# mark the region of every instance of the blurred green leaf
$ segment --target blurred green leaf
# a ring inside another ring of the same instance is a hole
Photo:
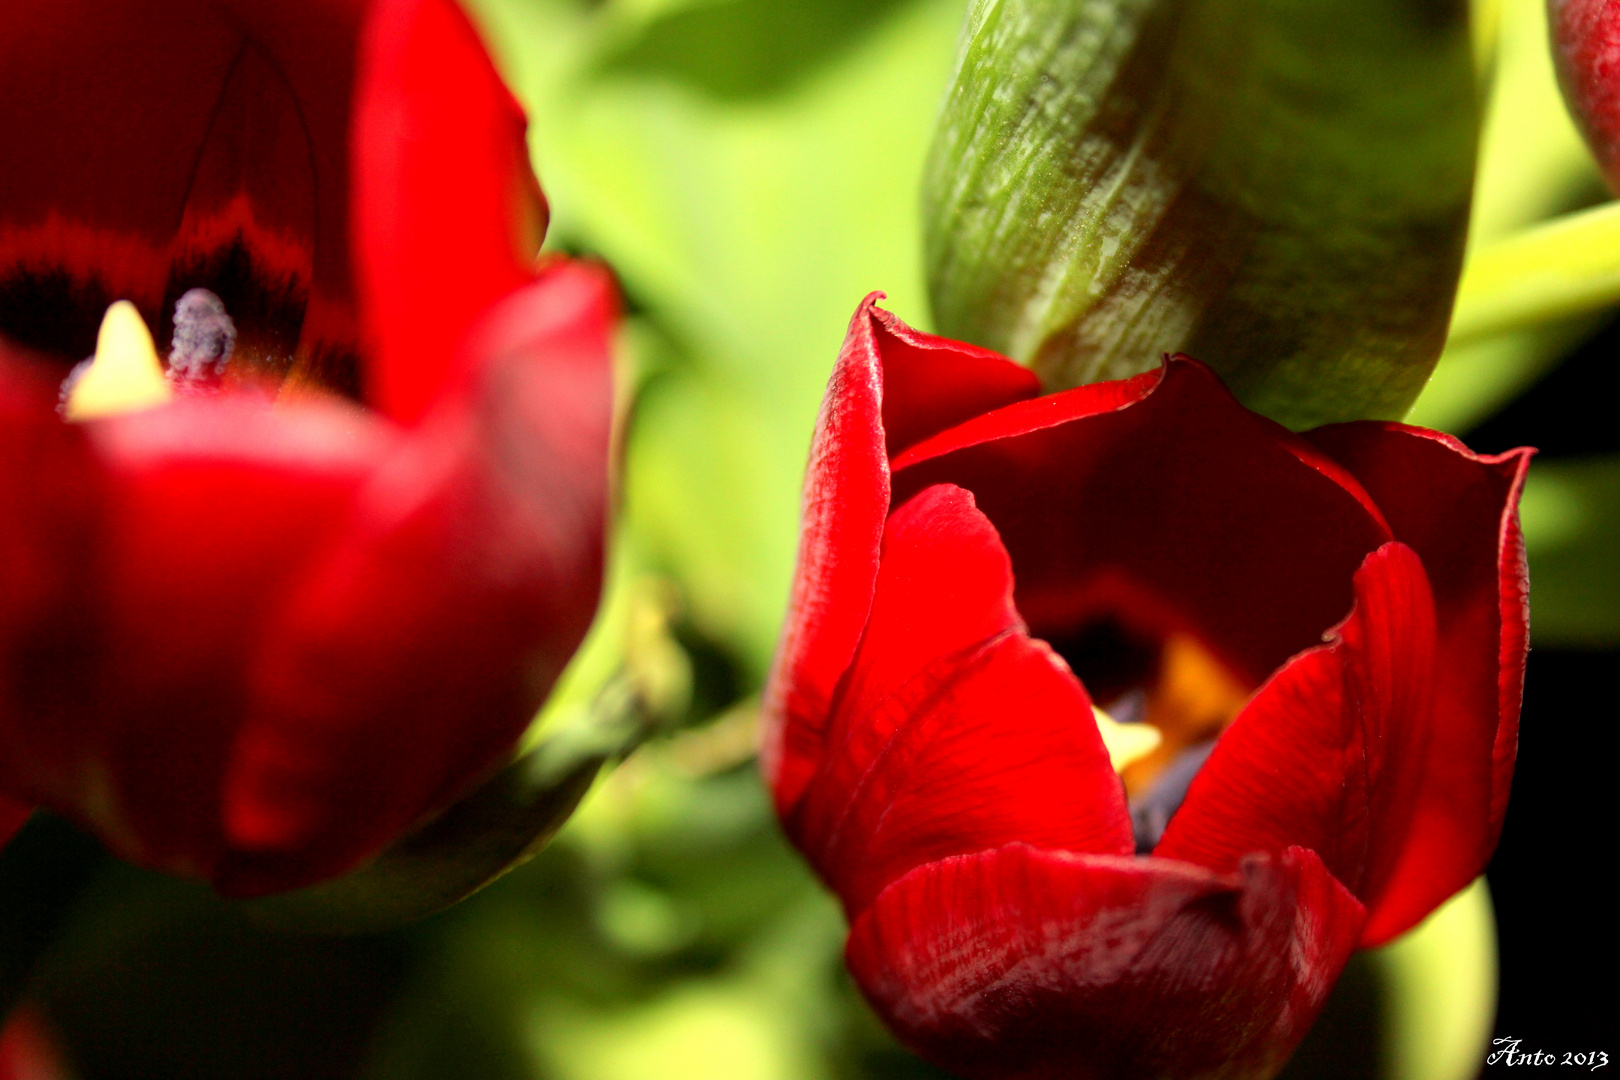
[[[1451,323],[1450,336],[1452,346],[1596,311],[1620,301],[1620,202],[1609,202],[1597,207],[1560,217],[1481,246],[1469,256]]]
[[[555,731],[429,822],[399,839],[365,865],[338,878],[290,892],[242,902],[241,907],[250,917],[268,927],[311,933],[346,934],[371,933],[403,927],[444,910],[492,882],[541,850],[568,820],[604,763],[631,750],[647,733],[648,719],[627,679],[610,684],[588,723],[575,723]]]
[[[592,8],[560,0],[483,0],[477,6],[530,114],[534,155],[555,214],[551,243],[603,256],[620,273],[663,375],[650,384],[630,428],[624,529],[640,546],[648,565],[672,574],[685,593],[694,623],[740,657],[754,681],[762,680],[785,604],[796,545],[799,488],[815,412],[849,318],[865,292],[884,288],[907,319],[924,321],[917,192],[927,141],[949,70],[964,0],[890,0],[855,9],[848,0],[819,5],[777,0],[734,0],[718,4],[612,2]],[[676,34],[702,63],[660,59],[664,34]],[[745,85],[768,93],[742,97]]]
[[[1537,462],[1532,468],[1521,503],[1521,515],[1530,567],[1533,641],[1538,645],[1564,647],[1613,647],[1620,644],[1620,456],[1590,459]]]
[[[1486,881],[1482,876],[1430,915],[1421,925],[1370,955],[1384,979],[1389,999],[1385,1009],[1389,1080],[1472,1080],[1479,1075],[1492,1031],[1498,984],[1497,934],[1494,912]]]
[[[602,63],[606,73],[661,74],[721,98],[759,98],[783,91],[857,39],[903,0],[819,0],[813,4],[797,0],[724,0],[669,11],[649,21],[634,38],[609,54]]]
[[[1599,202],[1608,196],[1587,149],[1564,107],[1551,62],[1544,0],[1490,0],[1474,5],[1486,12],[1474,22],[1481,34],[1492,32],[1491,47],[1482,50],[1490,62],[1489,93],[1470,228],[1470,250],[1476,252],[1541,221]],[[1407,421],[1461,434],[1513,398],[1596,326],[1594,320],[1578,318],[1551,322],[1490,337],[1450,342]]]
[[[1346,5],[1291,0],[1132,0],[1077,5],[1066,0],[977,0],[930,163],[924,198],[931,294],[942,331],[1004,352],[1033,366],[1050,385],[1066,386],[1145,371],[1166,351],[1185,350],[1213,365],[1245,404],[1295,427],[1363,417],[1399,417],[1411,405],[1439,354],[1461,257],[1473,174],[1477,117],[1474,61],[1463,0],[1381,0]]]

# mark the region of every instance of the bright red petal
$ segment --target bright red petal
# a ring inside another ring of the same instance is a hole
[[[1123,794],[1091,715],[1086,691],[1044,644],[1028,639],[1011,605],[1011,570],[994,530],[961,489],[940,486],[920,494],[891,517],[868,628],[838,699],[824,760],[787,829],[855,915],[885,886],[919,864],[1019,840],[1082,851],[1128,854],[1133,847]]]
[[[959,660],[1006,633],[1026,630],[1013,602],[1012,565],[992,525],[975,507],[972,494],[948,484],[924,490],[893,513],[886,524],[874,599],[855,660],[838,689],[825,746],[828,758],[858,756],[864,769],[873,746],[881,746],[894,732],[874,719],[874,714],[920,672]],[[865,751],[850,747],[851,741],[868,744]]]
[[[1432,583],[1437,614],[1438,646],[1432,731],[1410,839],[1396,880],[1414,883],[1408,888],[1393,888],[1369,922],[1369,933],[1389,937],[1422,918],[1435,903],[1473,878],[1487,863],[1498,839],[1511,785],[1528,637],[1527,577],[1516,507],[1531,450],[1481,457],[1442,433],[1392,424],[1366,422],[1325,427],[1307,436],[1351,470],[1383,508],[1396,537],[1419,553]]]
[[[465,376],[464,336],[488,307],[528,281],[545,224],[544,204],[529,164],[523,112],[500,79],[465,13],[451,0],[375,0],[364,37],[354,132],[356,235],[369,341],[376,356],[368,380],[369,398],[394,419],[417,421],[439,393]]]
[[[27,723],[36,741],[29,772],[34,796],[89,822],[128,859],[209,876],[224,844],[220,823],[220,776],[230,745],[250,701],[243,673],[266,627],[322,549],[345,529],[356,493],[396,445],[390,432],[360,411],[318,406],[281,410],[239,397],[181,401],[172,406],[84,425],[97,451],[107,487],[92,553],[76,569],[91,590],[94,615],[89,636],[63,642],[40,665],[63,674],[73,691],[55,714],[37,708]]]
[[[1221,737],[1153,854],[1226,872],[1234,870],[1249,853],[1301,846],[1317,852],[1328,870],[1367,906],[1369,935],[1386,919],[1385,896],[1431,890],[1433,873],[1416,882],[1397,876],[1397,864],[1412,828],[1412,812],[1422,786],[1445,781],[1424,771],[1431,731],[1435,661],[1434,606],[1423,567],[1410,548],[1391,542],[1369,556],[1355,578],[1356,608],[1333,633],[1337,640],[1296,656],[1263,687]],[[1426,911],[1472,878],[1440,884]],[[1448,770],[1469,769],[1469,762],[1445,763]]]
[[[1355,943],[1363,909],[1306,850],[1254,857],[1230,875],[1163,860],[1073,854],[1012,845],[921,866],[887,888],[853,926],[845,953],[851,970],[870,1002],[908,1045],[939,1066],[974,1080],[1263,1080],[1275,1074],[1312,1023]]]
[[[1161,632],[1184,628],[1205,640],[1233,669],[1256,684],[1341,618],[1351,603],[1350,579],[1364,556],[1390,537],[1372,502],[1342,467],[1285,429],[1242,408],[1206,367],[1174,358],[1162,372],[1019,403],[978,418],[914,447],[894,463],[896,500],[937,482],[954,483],[972,490],[1012,555],[1018,586],[1018,605],[1036,635],[1057,641],[1111,610],[1125,591],[1137,609],[1147,602],[1188,625],[1152,627]]]
[[[994,353],[916,331],[875,305],[882,293],[866,296],[853,318],[818,419],[805,485],[801,545],[791,605],[766,695],[766,730],[761,763],[783,815],[798,799],[819,758],[834,686],[847,668],[865,622],[877,572],[878,546],[889,505],[888,456],[955,423],[1040,392],[1034,375]]]
[[[878,570],[879,546],[889,505],[889,474],[882,417],[883,375],[872,310],[877,294],[871,295],[855,313],[821,407],[813,440],[804,488],[800,546],[788,613],[765,695],[761,769],[774,794],[778,813],[785,817],[798,800],[820,760],[834,688],[848,666],[866,622]]]
[[[283,887],[345,868],[461,791],[506,752],[531,719],[592,619],[601,577],[611,399],[609,347],[614,311],[611,284],[601,270],[565,265],[495,310],[472,339],[489,360],[476,410],[431,416],[359,496],[346,530],[276,613],[250,672],[254,705],[233,751],[224,791],[226,830],[239,856],[220,884],[236,894]]]
[[[1033,372],[994,352],[915,330],[887,311],[875,308],[875,293],[862,307],[870,315],[883,370],[883,419],[888,453],[891,459],[925,439],[989,411],[1041,394],[1041,385]]]

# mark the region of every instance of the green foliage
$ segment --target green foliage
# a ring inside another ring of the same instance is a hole
[[[484,0],[478,7],[506,70],[530,111],[534,160],[555,212],[550,244],[606,258],[620,275],[635,311],[634,349],[648,382],[628,434],[623,529],[633,536],[649,566],[670,572],[683,587],[693,623],[742,659],[753,679],[762,679],[785,603],[796,544],[798,491],[816,408],[849,319],[862,295],[880,287],[908,319],[924,321],[917,194],[923,156],[948,72],[964,0],[804,3],[788,0],[731,0],[721,3],[620,0],[591,7],[562,0]]]
[[[1527,483],[1521,512],[1530,562],[1532,589],[1532,632],[1535,643],[1548,646],[1611,647],[1620,640],[1620,457],[1535,463]]]

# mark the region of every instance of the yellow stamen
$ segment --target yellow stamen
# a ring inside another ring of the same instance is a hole
[[[100,327],[94,361],[73,384],[63,413],[68,420],[78,421],[154,407],[168,402],[172,396],[150,332],[134,305],[127,301],[119,301],[110,306]]]
[[[1172,634],[1164,643],[1157,680],[1149,689],[1145,722],[1158,729],[1163,738],[1157,746],[1137,759],[1122,774],[1132,796],[1146,790],[1160,771],[1185,750],[1219,735],[1248,701],[1252,691],[1198,639],[1186,633]]]
[[[1149,723],[1121,723],[1115,720],[1105,711],[1093,704],[1093,713],[1114,770],[1118,774],[1135,762],[1145,757],[1158,747],[1162,739],[1162,733]]]

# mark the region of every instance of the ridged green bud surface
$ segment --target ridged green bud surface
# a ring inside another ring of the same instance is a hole
[[[1212,365],[1246,404],[1295,428],[1354,418],[1399,418],[1413,403],[1441,350],[1460,269],[1471,192],[1478,124],[1475,75],[1464,0],[975,0],[926,173],[924,201],[930,291],[939,332],[1006,353],[1032,366],[1053,389],[1129,375],[1157,366],[1164,351],[1184,351]]]

